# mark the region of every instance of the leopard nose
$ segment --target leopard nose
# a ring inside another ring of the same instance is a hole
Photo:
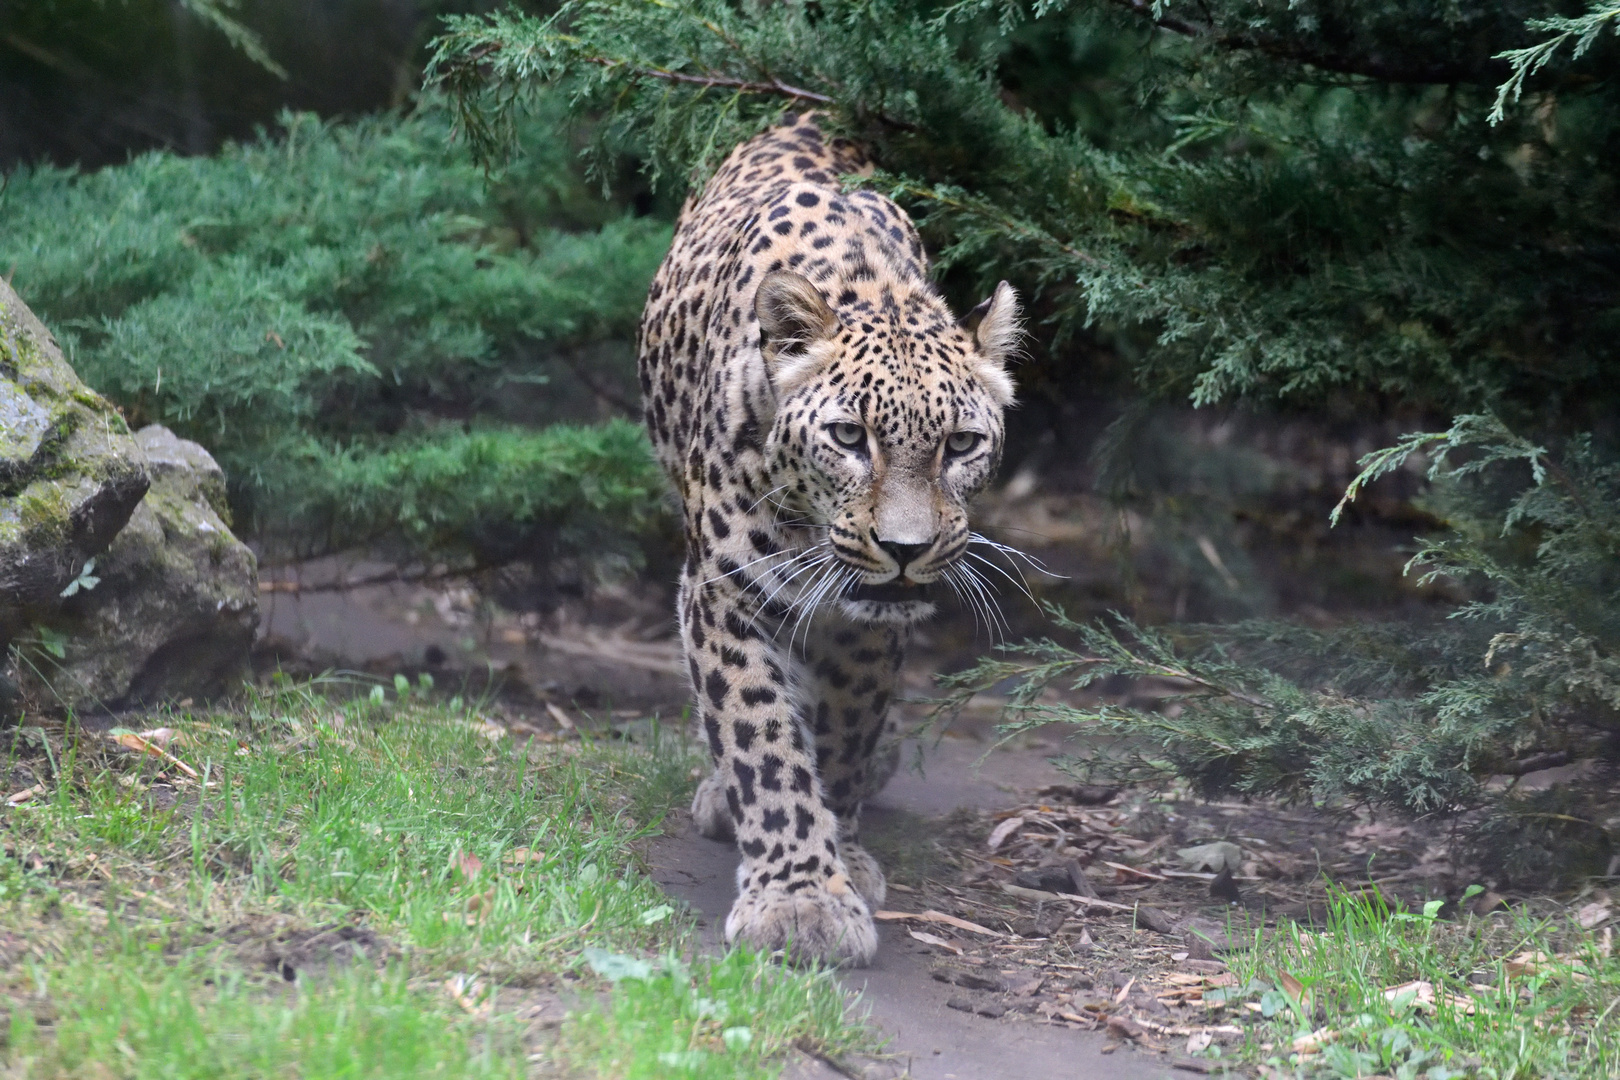
[[[908,565],[922,555],[932,547],[932,543],[908,544],[883,541],[879,541],[879,546],[897,562],[899,570],[902,574]]]

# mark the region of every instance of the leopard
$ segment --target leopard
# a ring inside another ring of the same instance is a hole
[[[1015,387],[1010,373],[1023,333],[1017,292],[1004,280],[966,316],[957,319],[933,281],[918,230],[901,206],[863,182],[875,169],[863,145],[828,131],[823,113],[787,115],[737,147],[682,206],[670,248],[651,284],[638,333],[638,369],[646,430],[680,507],[686,549],[676,594],[676,620],[700,730],[713,766],[693,797],[692,816],[702,834],[737,844],[736,897],[725,921],[725,940],[775,954],[856,967],[872,961],[878,942],[873,916],[887,894],[883,870],[858,841],[860,808],[893,769],[891,708],[911,628],[936,613],[941,586],[961,585],[960,564],[973,541],[968,506],[999,467]]]

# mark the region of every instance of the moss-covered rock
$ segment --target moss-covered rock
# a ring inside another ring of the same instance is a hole
[[[233,536],[228,525],[224,473],[204,448],[154,424],[133,436],[144,457],[152,486],[93,570],[97,583],[66,598],[54,625],[64,656],[49,658],[47,671],[22,673],[32,697],[43,697],[42,675],[49,679],[48,697],[83,714],[164,700],[213,697],[237,687],[245,675],[259,616],[256,560],[251,550]]]
[[[120,414],[79,380],[46,329],[4,281],[0,281],[0,647],[32,623],[48,617],[59,607],[61,591],[79,575],[87,560],[105,550],[147,492],[148,482],[143,457]]]

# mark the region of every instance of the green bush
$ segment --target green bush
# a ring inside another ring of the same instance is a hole
[[[417,553],[470,555],[483,561],[555,554],[559,543],[620,544],[657,511],[659,484],[643,441],[623,422],[601,428],[559,422],[598,419],[588,393],[561,393],[571,366],[588,372],[604,394],[634,399],[632,338],[645,288],[670,239],[667,223],[630,216],[582,184],[568,133],[551,114],[530,119],[523,132],[526,155],[492,182],[454,141],[445,111],[428,104],[412,114],[333,123],[288,113],[279,132],[202,159],[155,153],[93,173],[51,168],[19,170],[0,194],[0,258],[19,292],[56,331],[81,377],[121,406],[135,425],[158,421],[210,448],[226,470],[239,524],[279,554],[313,554],[352,545],[397,542]]]

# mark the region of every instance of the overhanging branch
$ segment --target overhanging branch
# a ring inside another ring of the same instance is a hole
[[[780,96],[825,105],[835,104],[832,97],[790,85],[776,79],[766,81],[746,80],[711,72],[695,74],[654,67],[640,67],[607,57],[592,56],[581,59],[608,68],[619,68],[634,77],[655,79],[684,84],[732,89],[738,92]]]
[[[1155,16],[1152,0],[1109,0],[1114,4],[1148,19],[1159,28],[1190,38],[1206,41],[1224,49],[1250,51],[1340,74],[1361,76],[1395,84],[1476,84],[1494,87],[1511,74],[1507,63],[1493,59],[1477,63],[1440,62],[1430,63],[1415,62],[1404,58],[1392,59],[1376,55],[1343,55],[1312,49],[1298,42],[1276,36],[1223,30],[1210,23],[1201,23],[1166,13]]]

